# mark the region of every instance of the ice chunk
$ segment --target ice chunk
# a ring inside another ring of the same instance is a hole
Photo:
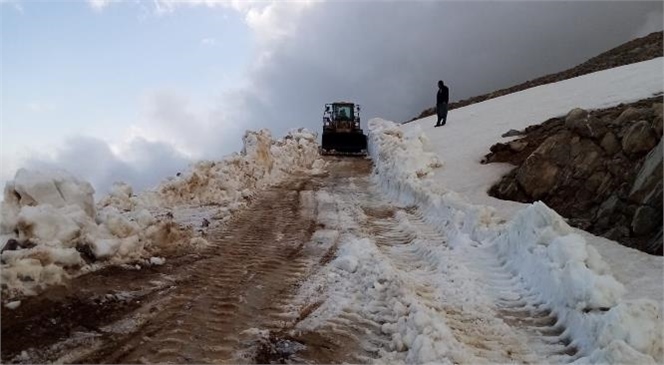
[[[11,310],[13,310],[17,308],[21,305],[21,301],[19,300],[15,301],[12,301],[5,304],[5,307]]]
[[[164,258],[160,257],[151,257],[150,260],[150,264],[156,266],[160,266],[164,264],[166,260]]]

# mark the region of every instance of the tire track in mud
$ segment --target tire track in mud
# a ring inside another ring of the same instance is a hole
[[[496,255],[481,245],[456,252],[448,246],[444,233],[436,230],[416,207],[398,207],[384,198],[377,187],[366,178],[355,180],[353,185],[329,187],[338,199],[362,209],[357,218],[359,227],[346,230],[357,239],[368,238],[375,244],[381,255],[398,274],[399,279],[393,282],[416,298],[413,305],[445,324],[459,345],[451,345],[444,356],[433,361],[447,360],[464,363],[490,362],[501,363],[538,363],[545,362],[566,363],[577,359],[577,351],[554,314],[542,303],[537,300],[537,295],[524,286],[517,276],[501,265]],[[358,291],[355,300],[364,303],[346,306],[334,315],[325,314],[325,303],[318,302],[313,312],[321,317],[313,332],[309,324],[309,334],[314,333],[356,344],[354,354],[343,360],[350,362],[369,362],[378,358],[389,361],[412,361],[416,358],[393,356],[395,352],[402,353],[409,349],[394,341],[394,325],[403,319],[393,308],[395,301],[386,291],[375,290],[370,294]],[[440,281],[460,279],[459,275],[469,275],[481,301],[468,303],[453,284],[450,288]],[[348,285],[368,285],[359,281]],[[377,286],[393,284],[377,282]],[[322,307],[322,313],[316,313]]]
[[[287,359],[276,360],[297,363],[366,363],[378,358],[381,350],[389,345],[389,340],[381,332],[381,325],[377,316],[365,313],[360,314],[350,308],[339,308],[336,316],[314,328],[304,328],[299,325],[307,320],[310,315],[318,310],[325,300],[296,304],[301,307],[300,316],[291,324],[269,339],[270,343],[265,350],[278,353],[280,345],[284,340],[296,342],[305,345]],[[318,192],[329,195],[329,201],[317,201],[317,207],[324,217],[318,221],[318,229],[337,232],[337,237],[322,256],[310,277],[324,273],[336,256],[339,243],[343,240],[341,236],[351,232],[359,232],[359,227],[347,226],[341,216],[349,214],[351,219],[359,219],[352,215],[352,211],[357,210],[362,201],[367,189],[372,165],[371,161],[363,158],[342,158],[326,157],[332,163],[328,167],[330,174]]]
[[[128,334],[119,334],[107,339],[103,349],[83,359],[83,362],[135,363],[192,362],[200,363],[247,362],[251,358],[235,358],[251,342],[251,328],[280,329],[285,321],[292,321],[297,314],[288,309],[290,295],[300,279],[310,268],[312,260],[301,253],[314,228],[314,207],[306,196],[307,192],[301,182],[264,191],[252,205],[253,209],[242,212],[224,229],[209,233],[210,240],[216,247],[200,260],[181,269],[179,275],[185,278],[164,300],[152,302],[155,314],[138,329]]]

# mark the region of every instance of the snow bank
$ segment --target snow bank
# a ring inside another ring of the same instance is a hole
[[[204,205],[209,204],[220,205],[235,210],[245,205],[246,200],[258,189],[277,183],[295,173],[323,168],[322,160],[319,159],[316,133],[303,129],[290,131],[285,137],[275,141],[268,130],[264,129],[257,132],[247,131],[243,138],[244,146],[241,152],[228,156],[220,161],[202,161],[193,165],[190,171],[160,185],[153,191],[144,194],[139,198],[151,206],[170,206],[184,204]]]
[[[405,132],[395,123],[376,118],[369,121],[368,149],[375,165],[375,181],[394,201],[407,205],[416,205],[427,209],[431,216],[437,219],[437,223],[445,226],[447,236],[451,242],[479,241],[495,234],[497,225],[501,223],[492,207],[472,205],[455,192],[448,190],[433,180],[434,169],[444,165],[430,149],[428,139],[417,127]]]
[[[315,172],[325,167],[324,163],[318,159],[316,133],[296,129],[280,140],[274,140],[267,130],[245,133],[243,151],[220,160],[195,163],[190,171],[143,194],[135,195],[131,187],[123,182],[114,184],[109,195],[103,198],[95,206],[92,186],[64,171],[34,171],[22,169],[17,172],[15,179],[7,184],[4,191],[4,200],[0,206],[0,234],[2,238],[2,291],[5,300],[21,295],[34,295],[46,286],[58,284],[69,277],[101,268],[106,265],[139,261],[147,264],[158,265],[165,262],[156,254],[164,250],[187,247],[195,249],[209,245],[192,226],[177,221],[191,221],[191,216],[213,218],[223,221],[234,211],[244,206],[257,189],[280,182],[291,174],[300,171]],[[219,209],[212,213],[200,205],[214,205]],[[195,227],[200,227],[200,218]]]
[[[593,247],[586,245],[584,238],[575,234],[560,216],[540,202],[531,205],[521,211],[509,222],[501,222],[490,207],[473,205],[457,194],[447,190],[433,181],[433,169],[441,164],[428,149],[427,138],[415,127],[404,133],[395,123],[379,119],[369,121],[369,151],[374,161],[376,181],[392,199],[405,205],[417,205],[427,221],[448,237],[449,246],[482,246],[491,247],[507,269],[524,281],[555,314],[581,352],[580,361],[643,362],[662,361],[662,310],[657,302],[645,299],[630,301],[621,300],[625,289],[611,274],[608,266]]]
[[[174,228],[167,222],[158,221],[143,207],[134,205],[130,208],[123,206],[122,211],[111,204],[94,206],[94,191],[89,183],[81,181],[65,171],[33,171],[22,169],[17,172],[16,178],[7,184],[4,191],[4,200],[0,207],[2,222],[0,229],[3,238],[2,259],[2,289],[5,300],[20,295],[34,295],[46,286],[59,284],[68,277],[99,268],[107,264],[116,264],[140,259],[162,246],[173,242],[164,239],[166,232]],[[178,238],[186,239],[187,235],[182,231]]]

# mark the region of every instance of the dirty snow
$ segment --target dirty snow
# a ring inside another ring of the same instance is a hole
[[[34,295],[47,286],[59,284],[69,277],[96,270],[110,264],[122,264],[132,262],[147,262],[153,265],[163,265],[164,259],[153,254],[167,248],[180,247],[202,248],[209,245],[204,236],[208,226],[213,223],[222,223],[229,219],[232,213],[246,206],[257,190],[278,183],[291,174],[299,171],[320,172],[326,165],[318,157],[315,133],[302,129],[290,131],[283,139],[275,140],[267,130],[245,133],[243,150],[218,161],[204,161],[194,164],[189,171],[160,185],[153,190],[136,195],[128,184],[120,182],[114,184],[109,194],[95,204],[93,187],[65,171],[57,170],[19,170],[14,180],[7,183],[0,209],[0,234],[2,238],[2,280],[4,301],[22,295]]]

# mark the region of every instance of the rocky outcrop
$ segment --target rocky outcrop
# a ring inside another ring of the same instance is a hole
[[[612,49],[597,56],[573,68],[557,73],[537,78],[508,88],[450,103],[449,108],[451,110],[531,88],[534,87],[569,79],[591,73],[612,68],[657,58],[663,56],[663,31],[658,31],[650,34],[644,37],[635,39]],[[428,108],[423,111],[416,117],[408,121],[408,122],[435,114],[435,108]],[[660,127],[659,135],[663,134]]]
[[[657,142],[657,137],[650,123],[645,120],[641,120],[629,127],[622,140],[622,149],[625,153],[630,155],[644,152],[645,151],[649,151]]]
[[[499,198],[527,202],[541,200],[567,218],[575,226],[653,254],[662,254],[663,146],[661,128],[657,130],[657,123],[661,123],[662,107],[660,96],[608,109],[589,111],[574,108],[563,118],[555,118],[526,129],[523,138],[493,146],[483,162],[509,162],[519,166],[490,189],[490,194]]]

